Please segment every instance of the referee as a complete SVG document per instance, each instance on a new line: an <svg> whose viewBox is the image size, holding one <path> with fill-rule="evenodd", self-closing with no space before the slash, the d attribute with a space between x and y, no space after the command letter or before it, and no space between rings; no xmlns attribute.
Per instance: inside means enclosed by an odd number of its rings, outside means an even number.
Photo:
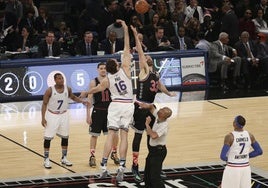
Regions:
<svg viewBox="0 0 268 188"><path fill-rule="evenodd" d="M162 166L164 160L167 154L166 141L168 129L167 117L168 118L172 115L172 111L169 107L164 107L156 111L156 107L152 104L140 103L140 107L143 108L149 108L149 109L156 119L156 120L152 128L150 126L151 118L149 115L146 119L145 126L146 124L146 130L149 137L149 141L148 146L149 152L146 158L146 160L144 172L144 177L145 187L148 188L165 188L164 182L163 181L160 175L161 174Z"/></svg>

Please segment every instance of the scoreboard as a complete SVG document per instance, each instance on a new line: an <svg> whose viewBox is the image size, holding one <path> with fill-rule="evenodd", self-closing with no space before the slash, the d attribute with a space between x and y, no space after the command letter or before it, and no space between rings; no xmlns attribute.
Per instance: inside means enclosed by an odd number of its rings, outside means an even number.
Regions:
<svg viewBox="0 0 268 188"><path fill-rule="evenodd" d="M80 92L88 89L90 81L98 75L97 70L97 64L100 62L106 62L107 58L116 58L120 62L120 55L103 56L85 57L86 56L55 59L25 59L1 61L0 76L0 102L5 102L23 100L40 100L48 87L54 85L54 75L57 71L64 76L65 84L72 88L73 93L80 93ZM169 88L178 90L189 85L194 86L205 85L207 84L205 63L206 61L206 56L204 52L197 50L196 51L184 53L164 52L166 53L150 53L150 54L154 61L154 69L159 72L161 81ZM132 69L132 73L134 88L135 90L137 76L139 72L138 67L138 56L134 54L134 59Z"/></svg>

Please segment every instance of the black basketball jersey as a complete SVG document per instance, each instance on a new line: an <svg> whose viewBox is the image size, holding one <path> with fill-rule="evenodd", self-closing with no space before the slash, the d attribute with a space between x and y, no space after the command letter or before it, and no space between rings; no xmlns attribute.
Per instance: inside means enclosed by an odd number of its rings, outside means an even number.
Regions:
<svg viewBox="0 0 268 188"><path fill-rule="evenodd" d="M158 73L149 71L150 72L146 79L142 80L139 80L138 78L137 91L136 98L141 101L150 103L154 103L153 102L158 91L158 87L159 77Z"/></svg>
<svg viewBox="0 0 268 188"><path fill-rule="evenodd" d="M111 101L111 94L109 90L110 89L104 89L106 90L93 94L94 106L95 107L99 108L103 108L107 109ZM95 78L96 86L100 83L97 77Z"/></svg>

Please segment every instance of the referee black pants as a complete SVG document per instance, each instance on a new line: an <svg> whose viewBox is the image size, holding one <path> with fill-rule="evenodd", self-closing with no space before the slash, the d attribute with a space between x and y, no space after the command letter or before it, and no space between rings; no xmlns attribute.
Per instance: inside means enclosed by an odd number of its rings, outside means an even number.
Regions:
<svg viewBox="0 0 268 188"><path fill-rule="evenodd" d="M167 151L166 146L155 146L153 147L149 146L149 152L146 159L144 174L145 187L148 188L165 188L164 182L163 181L160 175L161 174L162 166L164 160L167 154Z"/></svg>

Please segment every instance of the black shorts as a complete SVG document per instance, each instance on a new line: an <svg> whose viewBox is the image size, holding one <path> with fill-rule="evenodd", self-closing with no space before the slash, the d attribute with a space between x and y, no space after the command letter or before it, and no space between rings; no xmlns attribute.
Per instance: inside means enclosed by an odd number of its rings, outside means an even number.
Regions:
<svg viewBox="0 0 268 188"><path fill-rule="evenodd" d="M152 120L150 124L151 128L154 122L155 118L148 109L143 109L139 108L139 105L135 103L134 116L134 122L132 128L136 131L134 132L142 134L143 132L146 128L145 123L147 115L148 116L150 116Z"/></svg>
<svg viewBox="0 0 268 188"><path fill-rule="evenodd" d="M94 136L100 136L101 132L102 131L105 136L108 132L107 125L107 119L108 111L106 110L102 110L93 108L91 116L92 120L92 123L90 127L89 128L89 134L93 135Z"/></svg>

